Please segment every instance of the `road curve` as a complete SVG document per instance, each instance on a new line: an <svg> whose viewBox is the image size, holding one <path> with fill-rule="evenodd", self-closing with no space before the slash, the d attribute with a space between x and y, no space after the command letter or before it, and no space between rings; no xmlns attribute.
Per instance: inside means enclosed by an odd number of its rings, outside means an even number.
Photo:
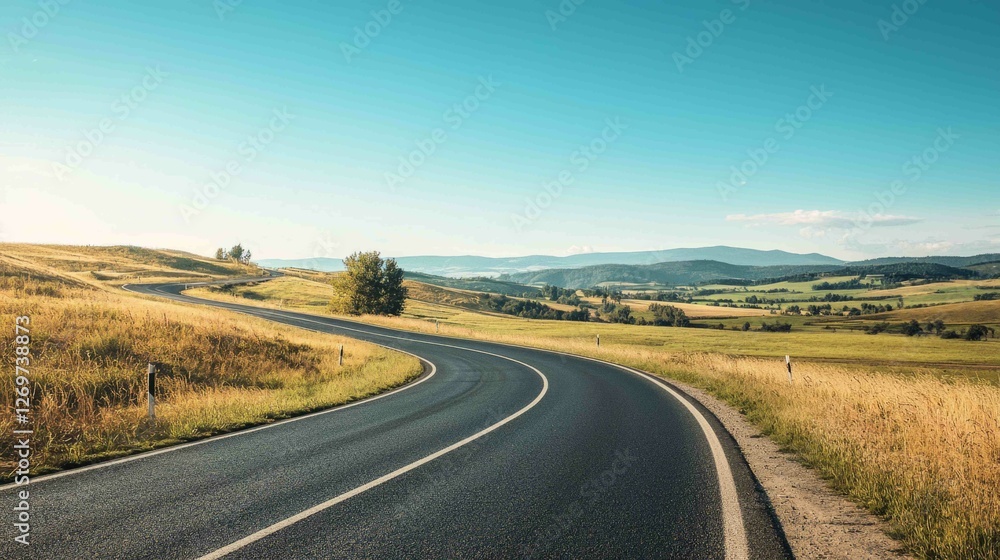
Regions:
<svg viewBox="0 0 1000 560"><path fill-rule="evenodd" d="M31 481L32 545L14 544L12 533L0 543L1 558L632 558L763 559L792 557L765 498L731 437L707 410L669 385L625 368L584 358L513 346L406 332L324 317L182 296L183 284L128 285L130 291L227 309L302 328L345 335L414 354L424 360L426 373L416 382L376 398L279 423ZM14 489L5 486L0 498L13 507Z"/></svg>

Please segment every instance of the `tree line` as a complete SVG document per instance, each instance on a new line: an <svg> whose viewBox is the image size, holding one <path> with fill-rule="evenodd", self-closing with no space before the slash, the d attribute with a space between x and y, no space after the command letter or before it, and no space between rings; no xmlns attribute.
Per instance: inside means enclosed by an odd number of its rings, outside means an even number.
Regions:
<svg viewBox="0 0 1000 560"><path fill-rule="evenodd" d="M251 264L252 255L250 250L243 248L241 244L237 244L228 250L220 247L215 251L215 259L222 261L231 261L246 265Z"/></svg>

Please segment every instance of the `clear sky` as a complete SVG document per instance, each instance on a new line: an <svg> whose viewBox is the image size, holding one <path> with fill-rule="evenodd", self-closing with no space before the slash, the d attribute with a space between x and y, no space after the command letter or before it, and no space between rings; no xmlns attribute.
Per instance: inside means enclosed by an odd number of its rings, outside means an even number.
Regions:
<svg viewBox="0 0 1000 560"><path fill-rule="evenodd" d="M824 253L847 259L883 255L969 254L1000 250L1000 197L996 170L1000 148L1000 11L994 1L704 1L506 0L502 2L371 0L344 2L253 0L123 1L7 0L0 16L0 241L144 245L206 252L241 240L259 258L339 257L356 250L379 249L386 255L471 254L502 256L725 245Z"/></svg>

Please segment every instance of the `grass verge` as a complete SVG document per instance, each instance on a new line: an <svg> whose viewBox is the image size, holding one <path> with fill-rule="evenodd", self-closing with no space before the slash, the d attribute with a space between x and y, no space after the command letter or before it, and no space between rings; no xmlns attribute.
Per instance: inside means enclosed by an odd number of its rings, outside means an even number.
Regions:
<svg viewBox="0 0 1000 560"><path fill-rule="evenodd" d="M113 292L52 274L28 273L7 262L0 262L0 317L7 321L12 335L0 339L0 354L14 357L14 316L30 316L31 384L32 471L34 475L225 432L357 400L399 386L422 372L418 359L357 340L310 332L220 310L157 301ZM156 420L146 418L145 371L148 360L165 364L158 376ZM15 408L13 368L0 379L0 406L9 412ZM0 417L0 444L10 450L15 419L9 413ZM0 463L0 478L8 482L15 467L8 453ZM345 344L344 364L338 365L339 344Z"/></svg>

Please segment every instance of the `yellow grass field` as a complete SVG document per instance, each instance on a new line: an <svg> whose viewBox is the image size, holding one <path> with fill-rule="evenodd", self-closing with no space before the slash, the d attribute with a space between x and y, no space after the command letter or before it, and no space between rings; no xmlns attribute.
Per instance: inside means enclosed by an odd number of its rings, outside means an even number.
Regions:
<svg viewBox="0 0 1000 560"><path fill-rule="evenodd" d="M7 321L10 335L0 339L0 352L14 359L14 317L30 316L30 414L34 430L32 472L36 474L215 434L356 400L402 384L422 372L419 361L410 356L344 337L314 333L228 312L131 295L94 278L86 268L152 270L155 277L182 277L185 271L168 265L107 261L107 251L72 253L72 249L39 247L44 259L28 259L33 246L20 246L14 256L0 246L0 319ZM157 419L146 418L146 363L159 361ZM6 410L14 409L15 378L12 365L9 375L0 376L0 404ZM0 417L0 444L10 449L14 419L8 414ZM14 467L8 453L0 463L0 479L9 480ZM242 267L221 265L218 275L243 272ZM338 365L339 344L345 345L344 365Z"/></svg>
<svg viewBox="0 0 1000 560"><path fill-rule="evenodd" d="M904 309L879 315L888 319L902 321L917 320L923 322L935 320L942 320L949 324L966 324L971 323L994 324L1000 320L1000 300L993 300L989 301L977 301L949 304L923 308Z"/></svg>
<svg viewBox="0 0 1000 560"><path fill-rule="evenodd" d="M796 332L784 334L533 320L489 315L449 306L412 301L403 318L361 317L359 321L430 333L436 330L431 318L440 320L443 335L525 345L590 356L639 368L705 388L741 411L767 435L819 471L832 485L872 512L885 517L895 535L918 557L983 559L1000 557L1000 346L1000 341L970 342L929 337L912 338L896 335L871 336L856 332ZM787 352L795 357L795 380L789 384L783 358ZM187 293L210 297L227 297L200 289ZM267 301L241 300L254 305L272 305ZM292 286L292 281L274 285L275 289ZM601 334L601 348L595 345L595 335Z"/></svg>
<svg viewBox="0 0 1000 560"><path fill-rule="evenodd" d="M768 317L772 316L769 310L762 309L714 306L699 304L678 303L674 302L667 302L666 304L683 310L687 316L693 319L733 317ZM655 302L641 300L623 299L621 304L628 305L635 311L641 311L647 309L650 304Z"/></svg>

